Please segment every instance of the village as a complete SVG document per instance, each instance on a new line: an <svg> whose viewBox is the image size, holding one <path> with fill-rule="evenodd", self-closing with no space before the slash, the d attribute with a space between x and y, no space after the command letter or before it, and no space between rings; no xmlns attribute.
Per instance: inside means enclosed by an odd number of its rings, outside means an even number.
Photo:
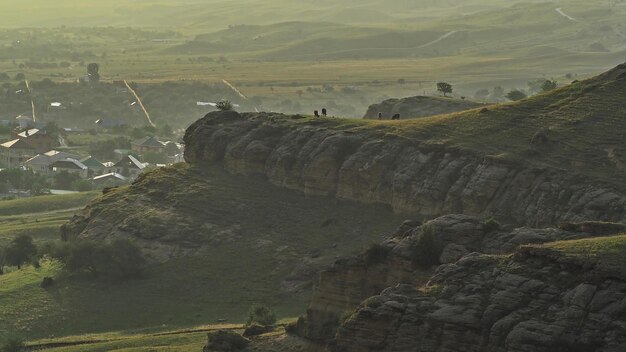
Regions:
<svg viewBox="0 0 626 352"><path fill-rule="evenodd" d="M37 121L27 112L12 119L0 120L0 126L4 133L0 133L0 198L26 197L41 194L58 194L100 189L128 184L135 180L143 171L183 161L183 145L172 140L160 140L154 133L140 138L130 139L130 148L115 148L107 146L101 147L107 149L99 154L109 156L105 161L90 153L87 144L100 135L111 136L121 135L117 139L128 138L119 133L130 128L115 120L98 119L93 122L94 128L87 131L77 128L61 128L52 122L44 123ZM35 190L32 183L11 181L10 172L19 174L21 179L37 179L38 185ZM74 143L67 145L74 135L83 145ZM136 127L133 134L138 134Z"/></svg>

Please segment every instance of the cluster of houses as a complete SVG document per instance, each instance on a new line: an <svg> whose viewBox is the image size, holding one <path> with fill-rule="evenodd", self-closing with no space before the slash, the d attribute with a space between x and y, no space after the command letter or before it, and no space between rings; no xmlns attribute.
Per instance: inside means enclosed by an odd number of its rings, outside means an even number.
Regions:
<svg viewBox="0 0 626 352"><path fill-rule="evenodd" d="M8 168L26 168L41 174L50 174L63 171L78 175L82 178L91 180L97 185L107 186L126 183L133 180L147 168L151 166L166 166L164 165L150 165L139 160L132 154L139 155L147 153L166 153L166 148L173 156L169 158L169 163L182 162L182 147L179 143L170 142L164 143L153 137L146 137L131 143L131 150L115 150L119 160L102 162L91 156L82 157L70 152L55 150L58 141L47 133L44 128L27 128L22 131L17 130L12 132L10 140L0 144L0 157L3 165Z"/></svg>

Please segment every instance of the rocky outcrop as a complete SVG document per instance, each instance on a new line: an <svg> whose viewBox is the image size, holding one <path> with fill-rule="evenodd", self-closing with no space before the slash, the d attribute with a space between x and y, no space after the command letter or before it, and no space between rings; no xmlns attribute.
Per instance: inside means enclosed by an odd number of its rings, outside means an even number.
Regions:
<svg viewBox="0 0 626 352"><path fill-rule="evenodd" d="M570 260L531 248L522 248L513 257L470 254L455 263L440 266L426 288L418 289L410 285L399 285L388 289L364 302L359 308L339 329L331 351L352 352L379 351L435 351L442 352L471 351L549 352L558 351L626 351L626 277L621 270L609 270L599 265L581 265L581 261Z"/></svg>
<svg viewBox="0 0 626 352"><path fill-rule="evenodd" d="M264 176L274 184L303 192L308 195L326 195L368 203L381 203L390 205L396 212L417 214L430 218L451 213L461 213L486 217L493 216L507 223L540 227L567 221L601 220L617 222L626 221L626 196L616 188L559 169L533 166L498 158L485 157L470 151L388 133L383 129L358 129L348 121L337 119L304 120L299 116L287 116L278 114L225 112L209 114L189 127L184 139L186 145L185 160L193 164L218 163L232 173Z"/></svg>
<svg viewBox="0 0 626 352"><path fill-rule="evenodd" d="M401 282L409 284L424 284L428 279L429 270L420 270L412 265L412 238L409 234L414 230L413 222L407 221L396 233L394 237L382 244L385 249L386 255L375 262L363 255L339 260L331 267L321 273L315 289L311 304L307 310L306 315L298 319L297 323L292 328L292 332L313 341L324 344L333 338L343 317L354 310L363 300L379 293L386 288Z"/></svg>
<svg viewBox="0 0 626 352"><path fill-rule="evenodd" d="M404 119L417 118L450 113L473 109L484 106L484 104L458 99L441 97L421 96L416 96L399 99L388 99L378 104L374 104L369 107L363 119L378 119L378 114L381 113L384 119L391 119L392 115L399 114Z"/></svg>
<svg viewBox="0 0 626 352"><path fill-rule="evenodd" d="M407 221L394 233L392 237L381 244L378 252L387 254L373 258L367 254L375 247L358 256L339 260L329 269L321 273L312 301L305 315L301 317L293 327L292 331L299 335L322 344L332 341L341 322L361 303L379 295L385 288L406 285L415 289L424 285L429 281L437 265L455 263L460 259L479 251L495 255L512 252L521 245L584 238L593 235L583 232L572 232L554 228L540 229L526 228L503 228L475 217L457 214L440 217L422 224L412 221Z"/></svg>

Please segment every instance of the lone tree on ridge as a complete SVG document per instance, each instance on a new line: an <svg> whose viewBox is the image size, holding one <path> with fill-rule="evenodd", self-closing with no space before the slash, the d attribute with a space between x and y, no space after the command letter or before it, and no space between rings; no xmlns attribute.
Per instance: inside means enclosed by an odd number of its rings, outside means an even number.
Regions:
<svg viewBox="0 0 626 352"><path fill-rule="evenodd" d="M446 97L448 93L452 93L453 89L452 85L448 83L444 82L440 82L438 83L437 84L437 90L443 93L444 95L444 97Z"/></svg>

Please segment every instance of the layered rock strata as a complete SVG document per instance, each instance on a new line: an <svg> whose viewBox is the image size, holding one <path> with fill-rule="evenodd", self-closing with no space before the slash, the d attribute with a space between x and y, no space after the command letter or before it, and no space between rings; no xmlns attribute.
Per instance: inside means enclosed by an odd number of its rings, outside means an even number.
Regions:
<svg viewBox="0 0 626 352"><path fill-rule="evenodd" d="M422 224L412 221L405 222L390 239L380 245L382 254L373 259L369 257L367 252L358 256L339 260L331 268L322 272L309 308L293 327L292 331L299 335L325 345L334 339L337 329L350 313L363 302L368 302L387 288L399 285L405 285L416 290L430 281L438 264L454 264L460 259L478 252L500 255L512 252L522 245L543 243L562 240L572 240L614 233L620 229L615 226L589 223L583 226L568 224L569 231L557 228L535 229L526 227L516 228L501 228L475 217L457 214L440 217ZM426 253L433 258L426 261L418 257ZM594 228L595 234L581 231L581 227L585 229Z"/></svg>
<svg viewBox="0 0 626 352"><path fill-rule="evenodd" d="M458 213L481 216L494 216L507 223L537 227L548 226L565 221L598 220L620 222L626 221L626 197L618 190L561 170L544 167L540 168L501 159L483 157L475 153L441 145L435 145L371 129L352 128L349 122L326 119L301 121L301 117L276 114L223 112L209 114L189 127L184 139L186 145L185 160L193 164L220 163L230 172L249 175L260 175L277 185L301 191L311 195L326 195L363 202L388 204L397 212L415 214L431 218L445 214Z"/></svg>
<svg viewBox="0 0 626 352"><path fill-rule="evenodd" d="M512 257L469 254L456 263L440 266L427 287L419 289L409 285L399 285L385 290L379 295L368 299L339 329L331 351L352 352L381 351L432 351L445 352L468 351L549 352L559 351L578 352L614 352L626 350L626 278L621 270L607 270L603 266L587 265L531 248L523 248Z"/></svg>

